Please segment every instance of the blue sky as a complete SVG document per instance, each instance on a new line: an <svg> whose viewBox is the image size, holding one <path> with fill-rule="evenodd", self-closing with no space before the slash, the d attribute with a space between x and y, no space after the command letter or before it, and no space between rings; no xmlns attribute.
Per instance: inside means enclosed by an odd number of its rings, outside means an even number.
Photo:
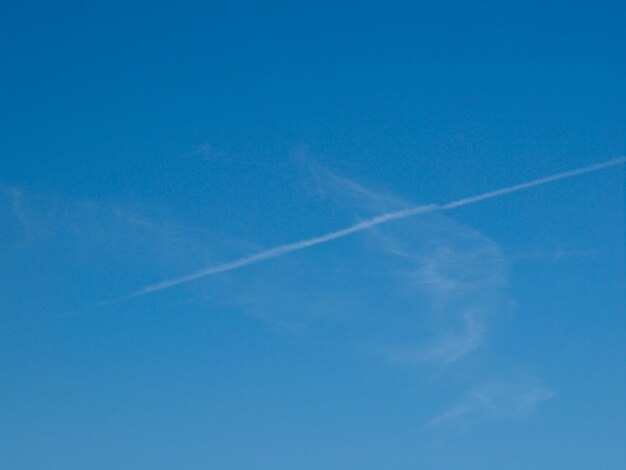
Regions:
<svg viewBox="0 0 626 470"><path fill-rule="evenodd" d="M108 2L94 6L75 2L4 2L0 16L3 53L0 178L0 468L415 469L622 469L626 464L626 320L624 316L624 165L625 94L624 7L620 2L440 2ZM553 175L564 178L452 208L446 204ZM292 245L357 225L364 229L298 250ZM374 225L378 216L417 208L414 215ZM609 161L614 164L570 177L565 172ZM194 273L210 274L180 283Z"/></svg>

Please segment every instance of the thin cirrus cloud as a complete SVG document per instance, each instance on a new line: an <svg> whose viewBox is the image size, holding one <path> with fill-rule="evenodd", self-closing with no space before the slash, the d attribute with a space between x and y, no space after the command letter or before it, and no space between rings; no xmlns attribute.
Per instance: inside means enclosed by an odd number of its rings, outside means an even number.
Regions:
<svg viewBox="0 0 626 470"><path fill-rule="evenodd" d="M392 195L378 193L320 167L310 166L317 191L354 211L366 212L367 218L341 230L263 251L228 262L214 265L192 274L155 283L114 301L101 302L101 306L144 295L215 274L234 271L291 253L299 269L291 269L289 259L271 264L272 276L241 273L234 303L249 313L267 319L276 324L293 325L299 330L312 319L331 312L348 317L358 311L359 322L351 322L349 328L362 332L359 336L375 350L394 362L442 364L453 363L483 346L488 336L492 316L510 311L515 302L508 295L508 262L499 245L478 231L458 223L442 214L452 209L624 163L624 157L439 205L414 206ZM323 253L318 250L314 260L307 261L305 250L359 232L366 232L371 243L363 247L343 245L342 249L356 251L325 262ZM327 266L343 266L341 273L329 274ZM375 285L374 295L361 286ZM382 325L377 318L389 320Z"/></svg>
<svg viewBox="0 0 626 470"><path fill-rule="evenodd" d="M515 303L508 290L508 260L498 244L479 231L459 223L443 214L446 210L623 163L623 158L438 206L415 207L391 195L378 193L323 169L317 169L315 176L318 192L366 218L347 229L293 244L285 245L218 267L222 271L237 271L235 287L231 296L246 313L260 317L272 324L300 332L324 317L340 323L349 339L364 344L379 356L399 364L444 367L458 362L487 344L493 328L493 318L511 310ZM456 425L479 419L505 419L522 417L532 412L542 403L556 394L535 379L509 378L505 377L486 382L479 380L447 408L429 421L430 426ZM354 243L341 245L337 252L327 249L316 250L315 255L304 249L362 231L367 235ZM294 254L254 270L238 270L238 268L272 258L278 258L287 253ZM383 216L369 215L382 212ZM395 219L395 224L384 223Z"/></svg>
<svg viewBox="0 0 626 470"><path fill-rule="evenodd" d="M180 270L196 263L203 265L214 259L216 251L224 251L226 245L238 245L235 239L225 243L215 232L179 224L164 217L151 217L127 204L126 206L114 205L91 200L63 198L57 195L35 193L24 188L12 187L0 183L0 216L5 222L1 236L5 246L12 246L15 256L36 250L49 259L48 263L63 269L61 265L80 265L85 271L96 265L103 265L103 254L108 267L115 266L115 270L129 269L133 266L128 261L128 255L132 252L133 260L144 268Z"/></svg>
<svg viewBox="0 0 626 470"><path fill-rule="evenodd" d="M456 363L486 345L494 327L493 318L510 310L514 304L508 289L508 260L499 244L479 231L457 222L445 214L452 209L624 163L626 159L620 158L443 204L416 206L392 195L377 192L318 167L313 173L318 192L363 219L347 228L297 242L280 246L143 288L126 297L138 297L213 274L236 271L213 298L265 320L278 328L299 333L320 322L338 326L351 342L364 345L380 357L399 364L441 367ZM536 382L525 380L497 380L483 385L471 386L464 396L430 422L435 425L467 420L477 416L508 417L525 415L554 393ZM62 217L57 226L77 226L92 239L99 240L95 234L112 231L101 224L119 226L122 235L140 239L155 231L163 233L155 242L156 253L163 237L169 247L175 240L180 246L182 260L189 248L188 231L159 227L126 211L106 211L79 203L72 218ZM22 192L11 189L8 193L13 213L22 225L54 219L55 215L27 203ZM350 243L328 243L361 232L364 236ZM257 265L257 269L239 270L245 266ZM260 263L270 259L276 261L265 266ZM319 250L306 250L323 244Z"/></svg>
<svg viewBox="0 0 626 470"><path fill-rule="evenodd" d="M457 424L460 422L466 424L471 420L483 417L494 419L503 419L515 417L522 417L532 413L540 403L554 397L555 393L535 380L527 377L514 377L485 383L469 389L465 394L463 398L435 417L429 422L429 426L440 426Z"/></svg>
<svg viewBox="0 0 626 470"><path fill-rule="evenodd" d="M209 276L242 268L251 265L323 244L391 222L434 212L443 212L546 184L620 165L626 162L626 157L622 157L592 165L556 174L496 190L491 191L442 204L431 204L398 210L379 215L339 230L296 242L282 245L228 262L214 265L188 275L170 279L146 286L119 299L102 302L101 305L106 305L131 298L138 297L186 283Z"/></svg>
<svg viewBox="0 0 626 470"><path fill-rule="evenodd" d="M375 226L358 239L322 246L317 250L298 250L288 257L278 257L270 264L259 264L253 269L237 270L220 278L220 294L211 298L253 316L284 332L300 334L311 329L330 328L358 348L393 362L408 364L443 365L455 362L484 345L489 332L490 317L509 310L512 303L508 295L507 262L498 244L477 230L459 223L441 213L431 211L422 217L402 219L393 224ZM377 192L316 166L312 174L317 194L330 201L329 211L337 210L370 220L375 213L400 212L415 206L395 196ZM197 285L199 292L211 286Z"/></svg>
<svg viewBox="0 0 626 470"><path fill-rule="evenodd" d="M389 338L388 342L378 346L378 351L392 361L401 363L450 364L480 348L486 342L491 317L510 311L514 303L508 292L508 261L499 245L481 232L457 222L439 212L419 218L406 220L396 225L380 227L373 232L372 237L378 244L381 254L389 259L395 274L393 278L394 287L404 295L405 300L402 306L407 315L425 319L418 327L428 334L406 338Z"/></svg>

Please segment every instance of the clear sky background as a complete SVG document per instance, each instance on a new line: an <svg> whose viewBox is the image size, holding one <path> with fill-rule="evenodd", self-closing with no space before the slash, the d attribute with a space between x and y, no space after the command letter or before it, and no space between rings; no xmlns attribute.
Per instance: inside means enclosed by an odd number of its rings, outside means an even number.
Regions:
<svg viewBox="0 0 626 470"><path fill-rule="evenodd" d="M0 467L14 469L522 469L626 469L626 353L624 303L624 168L617 166L448 211L399 220L305 250L108 305L98 304L211 266L326 233L387 212L424 204L443 203L623 156L626 118L626 9L622 2L166 2L4 2L0 7L0 37L2 48L0 151Z"/></svg>

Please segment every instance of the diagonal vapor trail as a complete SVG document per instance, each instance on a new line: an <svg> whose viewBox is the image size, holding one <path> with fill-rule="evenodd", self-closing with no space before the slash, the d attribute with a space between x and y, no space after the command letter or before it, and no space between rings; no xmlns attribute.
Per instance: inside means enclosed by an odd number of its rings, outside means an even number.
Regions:
<svg viewBox="0 0 626 470"><path fill-rule="evenodd" d="M282 245L229 262L218 264L188 275L155 283L133 292L126 296L115 300L102 302L97 306L104 306L165 289L218 273L234 270L250 265L322 244L396 220L438 211L446 211L542 185L552 182L585 174L626 163L626 157L621 157L592 165L556 174L542 178L465 198L439 205L433 204L418 206L381 215L342 229L319 236L296 242Z"/></svg>

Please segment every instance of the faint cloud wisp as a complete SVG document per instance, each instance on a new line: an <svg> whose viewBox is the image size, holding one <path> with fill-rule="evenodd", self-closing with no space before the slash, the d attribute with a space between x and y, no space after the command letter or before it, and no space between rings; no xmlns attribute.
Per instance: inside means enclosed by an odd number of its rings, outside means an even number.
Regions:
<svg viewBox="0 0 626 470"><path fill-rule="evenodd" d="M470 420L482 417L497 419L525 416L533 412L540 403L554 397L555 393L551 390L529 379L518 379L506 382L498 381L489 383L470 389L462 400L431 420L429 424L433 426L448 425L461 422L466 423Z"/></svg>

